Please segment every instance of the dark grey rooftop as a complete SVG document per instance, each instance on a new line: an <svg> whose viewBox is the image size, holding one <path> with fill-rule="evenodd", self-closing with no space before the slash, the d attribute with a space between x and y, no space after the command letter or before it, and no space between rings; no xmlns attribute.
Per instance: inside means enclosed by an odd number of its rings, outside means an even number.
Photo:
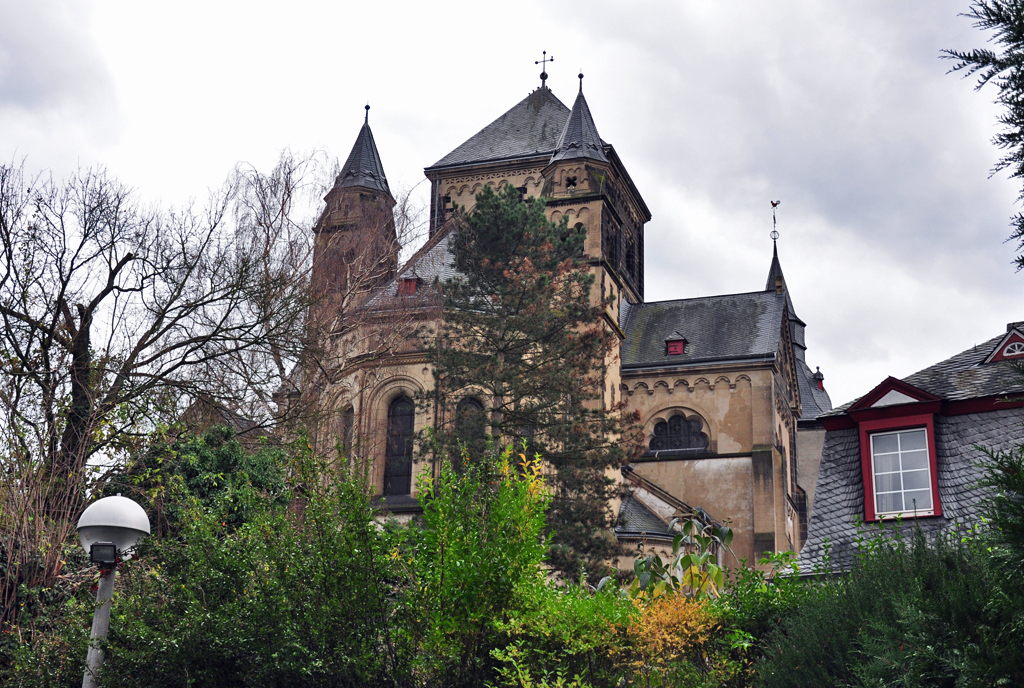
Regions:
<svg viewBox="0 0 1024 688"><path fill-rule="evenodd" d="M620 537L638 537L649 536L674 537L675 532L671 530L668 524L660 518L642 502L630 494L624 498L619 511L617 524L614 529L616 535Z"/></svg>
<svg viewBox="0 0 1024 688"><path fill-rule="evenodd" d="M721 360L763 357L771 358L778 350L786 296L777 294L773 291L766 291L629 305L620 319L626 337L622 345L621 360L624 367L663 365L682 365ZM674 337L677 331L688 341L683 355L667 356L665 340Z"/></svg>
<svg viewBox="0 0 1024 688"><path fill-rule="evenodd" d="M1024 393L1024 383L1017 372L1005 363L982 363L1006 335L1004 333L941 362L917 372L903 379L906 383L947 401L953 401L992 396ZM859 400L858 398L839 407L827 415L840 415Z"/></svg>
<svg viewBox="0 0 1024 688"><path fill-rule="evenodd" d="M417 277L426 289L418 291L417 296L408 298L430 298L430 287L436 280L442 282L460 276L454 265L454 257L450 249L450 243L455 231L443 229L433 237L399 269L395 277L384 284L366 303L366 308L383 307L388 305L391 299L397 297L399 280Z"/></svg>
<svg viewBox="0 0 1024 688"><path fill-rule="evenodd" d="M830 397L826 391L818 388L817 382L813 378L813 373L803 359L796 359L796 374L800 396L803 420L814 419L826 412L832 409Z"/></svg>
<svg viewBox="0 0 1024 688"><path fill-rule="evenodd" d="M360 187L382 191L391 194L388 184L374 139L368 123L368 107L367 118L362 127L354 145L337 179L336 184L345 187Z"/></svg>
<svg viewBox="0 0 1024 688"><path fill-rule="evenodd" d="M553 154L558 147L559 139L565 127L570 110L546 87L542 86L490 124L427 169Z"/></svg>
<svg viewBox="0 0 1024 688"><path fill-rule="evenodd" d="M603 162L609 162L604 150L604 145L599 135L588 105L582 91L582 77L580 90L558 142L556 151L552 157L551 162L575 159L591 159Z"/></svg>

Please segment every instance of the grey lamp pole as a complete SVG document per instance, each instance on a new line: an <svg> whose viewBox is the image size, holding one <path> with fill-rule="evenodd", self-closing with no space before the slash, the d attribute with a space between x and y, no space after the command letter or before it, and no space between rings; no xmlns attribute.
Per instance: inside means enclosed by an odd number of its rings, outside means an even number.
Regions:
<svg viewBox="0 0 1024 688"><path fill-rule="evenodd" d="M109 627L111 602L117 570L116 565L110 568L102 568L96 598L97 604L92 623L90 638L90 643L87 654L85 671L83 681L82 688L96 688L96 678L103 660L103 651L97 642L107 638Z"/></svg>
<svg viewBox="0 0 1024 688"><path fill-rule="evenodd" d="M112 596L117 573L117 562L131 557L131 552L140 538L150 533L149 519L142 507L133 501L119 495L100 499L88 507L81 516L77 527L82 547L90 555L90 561L100 565L100 578L97 593L97 606L94 613L83 681L83 688L95 688L97 676L103 661L103 653L99 642L106 639L109 627Z"/></svg>

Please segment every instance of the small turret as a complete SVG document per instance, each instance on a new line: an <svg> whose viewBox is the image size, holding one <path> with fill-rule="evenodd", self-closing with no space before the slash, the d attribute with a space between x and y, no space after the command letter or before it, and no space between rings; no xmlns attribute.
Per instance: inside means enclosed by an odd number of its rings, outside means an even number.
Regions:
<svg viewBox="0 0 1024 688"><path fill-rule="evenodd" d="M396 275L399 247L393 213L396 202L391 193L368 121L368 104L365 119L354 145L331 190L325 197L326 206L315 228L316 238L313 267L313 279L316 319L333 318L364 300L374 288Z"/></svg>
<svg viewBox="0 0 1024 688"><path fill-rule="evenodd" d="M582 91L582 85L583 73L578 75L580 80L580 89L558 143L557 149L551 159L552 164L564 160L587 159L608 163L609 161L604 151L604 145L598 133L588 105Z"/></svg>

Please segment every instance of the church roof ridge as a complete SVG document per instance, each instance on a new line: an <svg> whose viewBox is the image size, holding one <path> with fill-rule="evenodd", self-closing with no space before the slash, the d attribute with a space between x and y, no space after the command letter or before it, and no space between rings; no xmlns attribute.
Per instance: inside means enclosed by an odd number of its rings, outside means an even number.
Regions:
<svg viewBox="0 0 1024 688"><path fill-rule="evenodd" d="M767 292L764 290L757 290L755 291L739 292L713 295L660 300L656 301L647 301L637 304L631 304L631 308L641 308L649 306L661 305L675 303L694 302L704 300L723 299L732 297L758 295L763 295Z"/></svg>
<svg viewBox="0 0 1024 688"><path fill-rule="evenodd" d="M366 117L351 151L337 178L336 185L343 187L361 187L385 192L391 194L380 157L368 121L369 104L366 108Z"/></svg>
<svg viewBox="0 0 1024 688"><path fill-rule="evenodd" d="M577 159L591 159L603 162L609 162L604 150L605 145L599 135L588 105L582 90L582 82L583 76L581 72L580 77L580 89L558 142L557 149L551 159L552 163L562 160Z"/></svg>
<svg viewBox="0 0 1024 688"><path fill-rule="evenodd" d="M543 155L551 155L558 147L559 136L563 130L570 111L545 85L534 90L525 98L425 170Z"/></svg>

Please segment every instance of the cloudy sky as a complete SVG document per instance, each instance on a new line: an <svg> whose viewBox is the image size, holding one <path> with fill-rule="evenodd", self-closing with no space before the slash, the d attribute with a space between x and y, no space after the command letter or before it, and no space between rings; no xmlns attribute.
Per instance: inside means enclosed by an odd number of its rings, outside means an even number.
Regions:
<svg viewBox="0 0 1024 688"><path fill-rule="evenodd" d="M1024 274L1013 273L1013 247L1004 242L1018 187L1003 176L988 178L998 153L990 144L997 114L990 92L973 92L973 83L948 74L940 49L980 47L985 37L960 16L968 0L917 2L867 1L622 1L482 3L438 2L81 2L0 0L0 159L63 176L78 166L103 165L149 200L169 206L203 198L241 160L269 170L282 149L322 149L344 160L370 101L373 131L392 187L413 187L429 166L537 87L541 49L555 55L548 86L570 106L582 68L589 103L602 138L614 144L654 215L646 234L646 290L649 301L763 289L771 257L771 200L783 200L778 213L779 251L799 316L808 323L809 364L821 367L834 404L859 396L889 375L902 377L1002 332L1009 320L1024 320Z"/></svg>

